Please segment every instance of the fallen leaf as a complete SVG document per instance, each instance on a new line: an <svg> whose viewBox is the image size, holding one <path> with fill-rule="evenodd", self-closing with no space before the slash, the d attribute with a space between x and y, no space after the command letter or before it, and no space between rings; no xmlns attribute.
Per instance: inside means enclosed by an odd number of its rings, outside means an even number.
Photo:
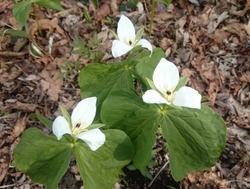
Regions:
<svg viewBox="0 0 250 189"><path fill-rule="evenodd" d="M211 12L209 17L210 21L207 27L207 33L209 34L215 31L215 30L221 22L225 20L225 19L229 17L228 12L229 11L226 11L219 15L215 12L215 8L213 8Z"/></svg>
<svg viewBox="0 0 250 189"><path fill-rule="evenodd" d="M10 109L23 110L21 111L28 112L34 112L36 109L37 105L35 104L23 103L15 99L9 99L5 101L6 106Z"/></svg>
<svg viewBox="0 0 250 189"><path fill-rule="evenodd" d="M10 135L6 138L6 142L9 143L13 143L13 142L17 137L21 135L24 130L25 130L27 121L26 122L28 115L29 114L26 114L22 117L18 118L11 133L11 135Z"/></svg>
<svg viewBox="0 0 250 189"><path fill-rule="evenodd" d="M42 19L38 21L39 25L41 30L48 30L46 36L48 39L49 37L49 36L55 32L59 33L62 37L66 37L66 34L65 36L64 32L54 20ZM31 24L29 28L30 32L30 33L34 38L39 35L38 30L38 26L36 22L35 22Z"/></svg>

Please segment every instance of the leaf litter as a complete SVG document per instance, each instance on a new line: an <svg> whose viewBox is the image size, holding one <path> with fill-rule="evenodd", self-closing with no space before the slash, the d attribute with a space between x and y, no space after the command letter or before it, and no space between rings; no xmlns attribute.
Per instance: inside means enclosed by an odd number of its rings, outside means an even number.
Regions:
<svg viewBox="0 0 250 189"><path fill-rule="evenodd" d="M168 166L161 172L152 185L148 187L150 180L141 176L140 172L124 169L129 177L123 177L124 182L116 183L115 188L165 188L169 186L188 189L199 188L250 188L250 140L249 136L250 122L250 64L249 60L250 26L249 16L250 0L187 1L173 1L171 5L167 7L163 4L157 3L155 13L152 36L148 36L151 4L145 1L139 2L137 6L128 9L124 12L119 12L119 7L129 1L99 1L99 8L92 4L84 4L78 0L61 2L65 10L60 12L55 12L37 7L38 17L44 36L40 36L33 13L28 20L31 35L45 54L42 58L35 58L28 53L28 44L19 49L22 40L13 41L11 35L1 35L0 66L0 184L6 188L43 188L41 186L30 183L30 179L11 166L13 148L18 142L20 136L25 129L31 126L46 130L37 120L27 117L28 113L32 112L41 114L52 120L59 114L58 104L62 104L70 111L80 99L79 88L77 81L77 74L73 74L69 80L57 79L60 71L57 65L65 65L65 60L69 60L72 65L78 60L82 61L81 68L92 61L73 53L74 49L69 45L74 42L75 36L79 36L89 43L89 37L93 36L95 31L102 40L104 54L102 60L106 63L110 62L110 43L113 38L109 29L115 30L119 14L124 14L132 18L136 25L143 25L145 29L144 37L150 40L154 46L160 46L165 52L167 58L177 64L182 76L189 75L188 85L200 91L204 96L204 102L212 108L223 117L227 125L227 145L216 165L209 170L201 172L189 173L183 181L176 183L171 179L171 174ZM0 33L9 28L19 28L12 14L13 1L6 0L0 3ZM157 152L153 160L159 165L149 167L150 174L153 178L167 162L164 141L161 136L157 134L157 142L154 147ZM59 188L80 188L82 184L74 161L72 161L70 168L61 181ZM84 10L90 15L91 21L86 20L83 14ZM53 38L51 53L49 49L49 38Z"/></svg>

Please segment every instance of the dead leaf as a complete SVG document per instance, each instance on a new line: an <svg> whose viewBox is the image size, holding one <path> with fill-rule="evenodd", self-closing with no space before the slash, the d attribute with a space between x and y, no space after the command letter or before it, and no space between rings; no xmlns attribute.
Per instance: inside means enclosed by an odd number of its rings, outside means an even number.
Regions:
<svg viewBox="0 0 250 189"><path fill-rule="evenodd" d="M13 143L13 142L18 136L22 134L26 127L26 123L28 122L26 122L28 115L29 114L26 114L22 117L18 118L14 126L14 128L11 133L11 135L10 135L6 138L6 142L9 143Z"/></svg>
<svg viewBox="0 0 250 189"><path fill-rule="evenodd" d="M113 14L115 16L119 14L119 9L118 5L117 0L111 0L110 7Z"/></svg>
<svg viewBox="0 0 250 189"><path fill-rule="evenodd" d="M59 65L65 65L64 59L56 58L55 59L55 60L48 65L39 75L42 78L40 82L40 86L42 89L42 91L43 93L48 95L49 99L55 102L56 101L58 101L59 95L62 91L61 88L63 84L63 78L57 79L60 72L57 68L56 66Z"/></svg>
<svg viewBox="0 0 250 189"><path fill-rule="evenodd" d="M238 16L241 17L245 15L248 10L250 10L250 0L247 0L245 7L241 12L239 12Z"/></svg>
<svg viewBox="0 0 250 189"><path fill-rule="evenodd" d="M97 20L102 21L111 13L110 4L107 0L105 3L101 5L99 9L97 11L96 16Z"/></svg>
<svg viewBox="0 0 250 189"><path fill-rule="evenodd" d="M23 110L21 111L28 112L34 112L37 106L38 105L34 104L23 103L15 99L9 99L5 101L6 106L10 109Z"/></svg>
<svg viewBox="0 0 250 189"><path fill-rule="evenodd" d="M2 182L8 172L10 162L9 158L5 155L4 154L2 159L1 157L0 170L0 183Z"/></svg>
<svg viewBox="0 0 250 189"><path fill-rule="evenodd" d="M229 11L226 11L219 15L215 12L215 8L213 8L209 16L210 21L207 27L207 33L209 34L215 31L215 30L221 22L222 22L227 18L229 17L228 12Z"/></svg>
<svg viewBox="0 0 250 189"><path fill-rule="evenodd" d="M49 36L55 32L59 33L62 37L66 37L66 34L65 36L64 32L54 20L42 19L38 21L39 23L40 29L43 30L48 30L47 34L46 35L47 38L49 38ZM39 35L38 30L38 26L36 22L34 22L34 23L30 25L29 30L30 30L30 34L34 37Z"/></svg>

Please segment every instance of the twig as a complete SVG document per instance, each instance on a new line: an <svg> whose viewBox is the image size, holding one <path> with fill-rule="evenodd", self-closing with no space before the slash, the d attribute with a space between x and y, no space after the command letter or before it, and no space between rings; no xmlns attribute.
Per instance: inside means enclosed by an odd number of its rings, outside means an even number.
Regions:
<svg viewBox="0 0 250 189"><path fill-rule="evenodd" d="M152 185L155 180L159 175L165 168L168 164L169 162L168 158L169 160L168 156L167 157L166 155L167 161L163 166L158 172L148 186L149 187Z"/></svg>
<svg viewBox="0 0 250 189"><path fill-rule="evenodd" d="M24 55L28 53L28 51L19 52L15 52L5 51L4 52L0 52L0 55L3 56L20 56Z"/></svg>
<svg viewBox="0 0 250 189"><path fill-rule="evenodd" d="M0 186L0 189L5 188L12 187L10 186L15 186L17 184L12 184L8 185Z"/></svg>

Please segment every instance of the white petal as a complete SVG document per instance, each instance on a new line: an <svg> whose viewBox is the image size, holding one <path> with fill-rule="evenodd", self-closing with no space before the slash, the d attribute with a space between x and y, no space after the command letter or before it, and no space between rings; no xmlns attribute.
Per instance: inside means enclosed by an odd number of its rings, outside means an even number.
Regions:
<svg viewBox="0 0 250 189"><path fill-rule="evenodd" d="M71 116L72 124L75 124L80 123L83 128L85 128L89 126L93 121L96 113L96 104L97 98L95 97L88 97L90 98L86 98L80 101L74 109ZM75 126L77 125L73 125L73 129Z"/></svg>
<svg viewBox="0 0 250 189"><path fill-rule="evenodd" d="M161 96L161 94L156 91L152 89L147 91L146 91L144 95L142 97L144 102L147 103L151 104L154 103L160 104L164 103L166 104L170 104L165 98Z"/></svg>
<svg viewBox="0 0 250 189"><path fill-rule="evenodd" d="M140 45L145 48L146 48L151 51L150 57L152 53L152 46L149 41L145 39L142 39L140 40L139 41L136 45Z"/></svg>
<svg viewBox="0 0 250 189"><path fill-rule="evenodd" d="M168 91L172 92L178 83L179 81L179 73L177 68L172 62L165 60L167 59L162 58L156 67L153 74L153 82L156 88L161 92L165 94Z"/></svg>
<svg viewBox="0 0 250 189"><path fill-rule="evenodd" d="M111 49L113 57L115 57L116 58L125 54L133 48L133 47L126 44L121 41L117 40L114 40L112 43L112 47Z"/></svg>
<svg viewBox="0 0 250 189"><path fill-rule="evenodd" d="M177 92L173 100L173 104L177 106L182 106L191 108L195 108L200 109L201 107L201 95L195 90L189 87L185 86L182 86Z"/></svg>
<svg viewBox="0 0 250 189"><path fill-rule="evenodd" d="M117 32L117 33L119 40L124 41L130 39L134 39L135 37L135 29L133 24L130 20L130 19L123 15L122 15L118 23Z"/></svg>
<svg viewBox="0 0 250 189"><path fill-rule="evenodd" d="M103 145L106 139L106 136L99 130L101 129L93 129L86 132L78 133L76 137L86 142L92 151L94 151L98 149L99 147Z"/></svg>
<svg viewBox="0 0 250 189"><path fill-rule="evenodd" d="M56 136L58 140L60 140L64 134L69 133L67 134L71 134L71 132L69 124L63 116L58 116L54 121L52 127L52 131L55 136Z"/></svg>

